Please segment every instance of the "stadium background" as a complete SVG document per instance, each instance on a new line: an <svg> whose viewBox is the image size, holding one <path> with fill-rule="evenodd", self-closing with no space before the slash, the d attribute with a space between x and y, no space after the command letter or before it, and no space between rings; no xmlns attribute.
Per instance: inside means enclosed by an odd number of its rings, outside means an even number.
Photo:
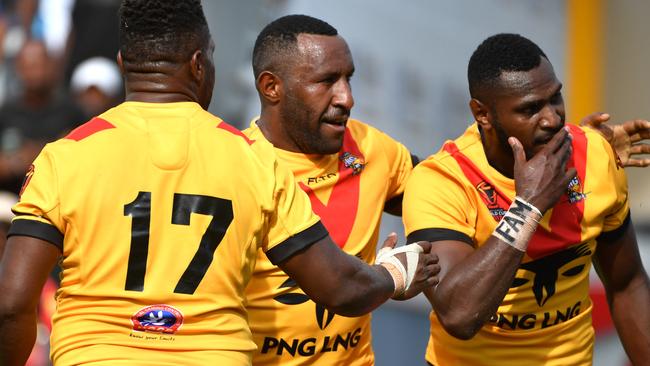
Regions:
<svg viewBox="0 0 650 366"><path fill-rule="evenodd" d="M256 35L265 24L283 14L302 13L326 20L338 29L351 48L356 68L352 83L355 100L352 116L378 127L406 145L421 158L436 152L444 140L459 135L471 121L466 76L467 60L477 45L489 35L500 32L519 33L536 41L549 57L564 87L569 121L576 121L582 116L595 111L608 111L616 122L638 117L650 120L650 73L645 69L650 52L644 27L650 4L643 0L439 0L352 0L320 1L298 0L202 0L216 45L215 60L217 79L210 110L235 126L244 127L258 113L259 105L254 87L250 58ZM402 365L421 365L428 336L428 305L421 296L410 302L389 302L374 313L373 332L377 366ZM61 49L68 36L74 0L29 0L39 6L30 30L46 41L50 50ZM593 273L592 296L596 304L594 320L597 331L594 365L626 365L627 361L607 314L602 287ZM649 173L644 169L628 169L632 212L646 269L650 267L650 186L644 183ZM4 61L0 66L0 101L12 93L11 59L7 56L15 39L4 37ZM400 220L386 216L381 234L403 231ZM120 0L75 0L80 2L113 5ZM0 17L5 3L12 2L0 0ZM117 37L113 33L101 37Z"/></svg>

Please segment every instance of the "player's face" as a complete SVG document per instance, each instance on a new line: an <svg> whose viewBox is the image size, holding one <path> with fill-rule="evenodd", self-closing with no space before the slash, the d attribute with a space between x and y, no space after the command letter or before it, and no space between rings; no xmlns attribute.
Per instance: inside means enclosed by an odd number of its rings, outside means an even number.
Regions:
<svg viewBox="0 0 650 366"><path fill-rule="evenodd" d="M514 136L521 142L526 152L527 159L529 159L545 145L565 124L565 111L563 99L561 92L562 84L557 80L550 62L542 57L541 63L537 68L524 72L511 72L503 73L500 78L500 85L495 90L491 122L495 130L502 152L512 154L511 148L507 142L508 136Z"/></svg>
<svg viewBox="0 0 650 366"><path fill-rule="evenodd" d="M203 59L204 61L205 75L200 86L199 95L199 104L206 110L207 110L211 101L215 80L215 70L213 58L213 54L215 49L215 45L211 37Z"/></svg>
<svg viewBox="0 0 650 366"><path fill-rule="evenodd" d="M342 37L304 34L298 36L298 48L296 60L287 70L283 80L283 96L280 102L280 112L284 129L291 142L300 152L310 154L332 154L338 152L342 146L345 127L352 107L354 103L350 85L350 79L354 71L354 66L350 50Z"/></svg>

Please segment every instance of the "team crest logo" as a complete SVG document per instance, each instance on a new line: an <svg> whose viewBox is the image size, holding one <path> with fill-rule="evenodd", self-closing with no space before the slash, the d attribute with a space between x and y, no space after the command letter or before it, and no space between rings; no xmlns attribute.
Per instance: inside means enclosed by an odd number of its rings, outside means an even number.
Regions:
<svg viewBox="0 0 650 366"><path fill-rule="evenodd" d="M582 186L580 180L576 175L569 183L566 193L568 197L570 203L575 203L584 200L586 196L582 191Z"/></svg>
<svg viewBox="0 0 650 366"><path fill-rule="evenodd" d="M137 331L144 331L169 334L174 333L180 328L183 322L183 316L180 311L171 306L163 304L158 304L145 307L132 316L133 329Z"/></svg>
<svg viewBox="0 0 650 366"><path fill-rule="evenodd" d="M339 158L344 164L346 168L349 168L353 170L353 175L357 175L361 173L365 166L365 162L362 159L355 156L348 152L344 152Z"/></svg>
<svg viewBox="0 0 650 366"><path fill-rule="evenodd" d="M482 199L488 208L491 214L496 221L499 221L504 216L506 211L498 206L497 197L496 191L488 182L482 181L477 184L476 188L480 195Z"/></svg>

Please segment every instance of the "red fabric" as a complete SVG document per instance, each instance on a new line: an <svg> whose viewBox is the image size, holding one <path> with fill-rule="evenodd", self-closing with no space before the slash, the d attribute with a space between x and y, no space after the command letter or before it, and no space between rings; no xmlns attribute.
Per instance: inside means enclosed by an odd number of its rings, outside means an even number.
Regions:
<svg viewBox="0 0 650 366"><path fill-rule="evenodd" d="M360 174L354 174L354 169L346 167L342 159L339 159L338 168L339 177L332 190L329 200L325 203L321 202L312 189L303 183L299 182L300 187L308 194L312 205L313 211L320 216L322 222L328 230L335 243L340 247L343 248L348 239L353 227L357 213L359 199L360 183ZM351 154L360 159L365 161L364 157L352 137L350 132L346 129L343 145L339 157L346 152Z"/></svg>
<svg viewBox="0 0 650 366"><path fill-rule="evenodd" d="M108 129L115 128L116 127L107 121L100 118L95 117L88 122L78 127L69 133L65 138L77 141L80 141L100 131Z"/></svg>
<svg viewBox="0 0 650 366"><path fill-rule="evenodd" d="M565 192L554 207L552 215L549 222L550 230L538 227L528 246L527 255L533 259L537 259L581 242L581 222L584 210L584 199L571 204ZM461 153L453 142L447 142L443 147L457 162L470 183L479 190L482 199L488 208L500 208L507 211L512 200L496 188L496 187L468 157ZM575 166L579 180L580 193L584 183L586 168L586 162L587 140L585 134L578 126L571 126L573 154L567 165L568 169ZM486 187L493 189L493 194L486 194ZM495 217L496 222L501 217Z"/></svg>

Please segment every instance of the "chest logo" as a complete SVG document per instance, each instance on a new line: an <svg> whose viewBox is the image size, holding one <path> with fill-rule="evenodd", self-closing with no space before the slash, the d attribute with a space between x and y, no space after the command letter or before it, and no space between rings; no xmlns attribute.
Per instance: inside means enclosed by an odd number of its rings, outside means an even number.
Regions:
<svg viewBox="0 0 650 366"><path fill-rule="evenodd" d="M290 288L292 292L281 294L274 297L274 300L286 305L298 305L310 301L310 299L307 295L293 291L301 291L297 284L293 279L289 278L285 282L281 284L279 288ZM334 318L335 314L329 311L323 306L319 304L315 304L315 309L316 321L320 329L325 329L331 322Z"/></svg>
<svg viewBox="0 0 650 366"><path fill-rule="evenodd" d="M357 175L361 173L365 166L365 163L363 159L355 156L348 152L344 152L344 153L340 155L339 159L344 163L345 167L353 170L353 175Z"/></svg>
<svg viewBox="0 0 650 366"><path fill-rule="evenodd" d="M574 277L581 273L585 268L585 264L575 263L572 262L582 257L591 255L592 253L587 243L584 243L530 262L520 265L520 269L525 270L534 274L532 289L538 305L541 307L555 294L556 288L556 284L561 277ZM529 279L515 277L511 288L518 287L530 281ZM566 266L571 262L571 266Z"/></svg>
<svg viewBox="0 0 650 366"><path fill-rule="evenodd" d="M583 193L583 188L579 178L576 176L569 182L566 193L570 203L575 203L584 200L587 194Z"/></svg>

